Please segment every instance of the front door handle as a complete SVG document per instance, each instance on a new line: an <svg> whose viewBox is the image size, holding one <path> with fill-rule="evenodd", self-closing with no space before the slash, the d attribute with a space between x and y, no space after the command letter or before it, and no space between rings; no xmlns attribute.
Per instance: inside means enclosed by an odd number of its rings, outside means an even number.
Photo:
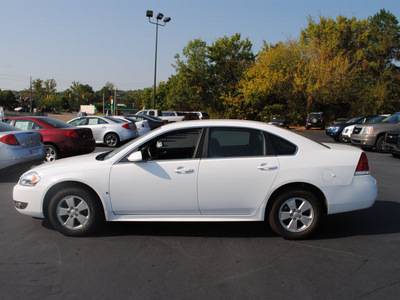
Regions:
<svg viewBox="0 0 400 300"><path fill-rule="evenodd" d="M184 167L179 167L173 171L178 174L182 174L193 173L194 171L195 170L188 168L190 169L188 169Z"/></svg>
<svg viewBox="0 0 400 300"><path fill-rule="evenodd" d="M274 165L269 165L268 163L264 163L257 167L260 170L273 170L278 169L278 166Z"/></svg>

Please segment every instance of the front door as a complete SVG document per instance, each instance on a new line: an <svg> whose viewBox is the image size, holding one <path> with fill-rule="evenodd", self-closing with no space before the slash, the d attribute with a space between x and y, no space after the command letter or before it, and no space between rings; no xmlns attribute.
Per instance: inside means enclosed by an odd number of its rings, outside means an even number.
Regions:
<svg viewBox="0 0 400 300"><path fill-rule="evenodd" d="M165 215L194 214L199 215L197 196L197 183L200 159L194 157L195 152L200 134L200 130L194 130L176 131L154 139L139 148L143 156L143 161L135 163L125 161L115 164L112 168L110 176L110 195L114 214L141 214L154 215L161 214Z"/></svg>

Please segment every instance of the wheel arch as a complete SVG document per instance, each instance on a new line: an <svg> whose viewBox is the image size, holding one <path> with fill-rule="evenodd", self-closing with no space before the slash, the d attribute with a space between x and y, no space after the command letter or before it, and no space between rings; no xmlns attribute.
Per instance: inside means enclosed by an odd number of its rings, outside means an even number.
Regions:
<svg viewBox="0 0 400 300"><path fill-rule="evenodd" d="M264 219L268 218L268 216L273 204L279 195L283 193L284 192L295 190L303 190L308 191L314 194L317 198L321 205L322 210L323 214L327 215L327 203L326 198L324 194L319 188L314 185L308 183L302 182L295 182L293 183L285 184L274 191L269 198L266 207L265 212Z"/></svg>
<svg viewBox="0 0 400 300"><path fill-rule="evenodd" d="M99 196L95 190L89 186L83 183L74 181L65 181L67 182L62 182L58 183L50 188L46 193L45 197L43 201L43 213L46 219L47 217L48 219L48 209L49 203L51 199L56 193L62 189L69 188L80 188L90 192L102 209L101 210L103 213L103 218L105 218L104 213L104 206Z"/></svg>

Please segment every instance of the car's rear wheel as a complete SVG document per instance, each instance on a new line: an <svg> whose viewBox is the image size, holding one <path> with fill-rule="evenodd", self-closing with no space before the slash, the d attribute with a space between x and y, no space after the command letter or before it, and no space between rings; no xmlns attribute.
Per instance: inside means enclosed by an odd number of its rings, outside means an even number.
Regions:
<svg viewBox="0 0 400 300"><path fill-rule="evenodd" d="M53 145L48 144L47 146L46 144L46 156L45 160L48 162L54 161L54 160L58 159L58 149Z"/></svg>
<svg viewBox="0 0 400 300"><path fill-rule="evenodd" d="M117 134L113 133L109 133L105 136L104 140L105 144L110 147L117 147L119 144L119 138Z"/></svg>
<svg viewBox="0 0 400 300"><path fill-rule="evenodd" d="M316 229L321 218L322 212L321 206L318 200L314 194L308 191L302 190L291 190L293 191L288 191L281 194L276 198L270 210L269 217L269 223L274 232L286 239L302 239L308 237Z"/></svg>
<svg viewBox="0 0 400 300"><path fill-rule="evenodd" d="M49 203L48 210L48 215L50 222L55 229L67 236L85 236L92 232L104 219L100 205L94 195L87 190L75 187L71 187L64 189L62 189L52 196Z"/></svg>

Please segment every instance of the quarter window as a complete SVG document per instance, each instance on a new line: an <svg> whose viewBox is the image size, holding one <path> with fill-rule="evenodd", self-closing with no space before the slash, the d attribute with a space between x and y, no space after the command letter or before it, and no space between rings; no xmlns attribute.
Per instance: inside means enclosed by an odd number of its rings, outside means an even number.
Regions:
<svg viewBox="0 0 400 300"><path fill-rule="evenodd" d="M273 146L274 150L275 148L276 155L292 155L296 153L297 149L297 147L293 144L284 139L272 134L270 134L269 137Z"/></svg>

